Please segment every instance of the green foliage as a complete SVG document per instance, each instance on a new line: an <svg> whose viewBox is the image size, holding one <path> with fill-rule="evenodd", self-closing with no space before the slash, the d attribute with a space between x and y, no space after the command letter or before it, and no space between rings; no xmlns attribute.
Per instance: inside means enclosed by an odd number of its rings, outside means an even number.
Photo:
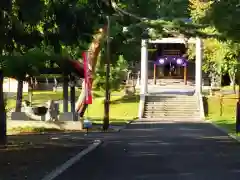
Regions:
<svg viewBox="0 0 240 180"><path fill-rule="evenodd" d="M213 26L227 39L230 39L234 41L238 41L239 43L240 37L239 31L240 27L239 17L240 15L240 9L239 2L238 0L234 0L228 1L218 0L220 1L212 1L211 5L206 14L206 15L203 19L204 22Z"/></svg>
<svg viewBox="0 0 240 180"><path fill-rule="evenodd" d="M26 75L33 76L41 73L38 71L40 68L45 66L46 58L47 60L47 55L41 52L40 50L36 49L32 49L23 55L15 53L14 55L2 56L1 55L2 67L4 72L4 76L14 77L15 78L23 80L26 78Z"/></svg>
<svg viewBox="0 0 240 180"><path fill-rule="evenodd" d="M208 38L204 40L204 52L203 50L204 60L203 68L204 72L221 74L228 73L233 80L236 74L239 70L239 65L238 60L239 56L240 46L237 39L232 40L234 35L235 34L229 35L227 29L231 28L232 32L230 33L234 33L234 27L228 24L233 22L233 16L237 15L229 12L235 11L232 4L229 4L229 1L212 1L190 0L190 10L192 18L196 23L204 23L208 24L208 28L203 28L201 31L205 33L218 34L218 38L214 37L215 38ZM191 59L195 59L195 48L191 45L188 51L188 54Z"/></svg>
<svg viewBox="0 0 240 180"><path fill-rule="evenodd" d="M92 40L92 36L102 21L103 15L102 8L107 10L104 3L100 3L96 4L96 1L92 0L85 1L71 0L58 1L36 0L29 1L19 0L12 1L10 0L4 0L0 2L0 34L1 68L3 68L5 76L15 77L19 79L24 79L26 75L38 75L41 68L46 67L50 67L51 62L53 62L59 66L63 65L63 60L70 56L73 58L78 59L81 55L81 51L87 49L88 43Z"/></svg>
<svg viewBox="0 0 240 180"><path fill-rule="evenodd" d="M150 19L167 18L171 19L178 18L184 18L188 17L189 13L188 8L188 1L183 0L179 1L161 0L150 0L146 1L140 0L119 0L118 2L119 6L129 12L136 14L136 15Z"/></svg>
<svg viewBox="0 0 240 180"><path fill-rule="evenodd" d="M203 65L203 69L205 72L209 72L214 71L221 74L226 73L230 71L236 73L238 70L238 64L237 60L239 56L239 53L240 47L238 43L234 43L231 41L220 41L214 38L208 38L204 40L203 51L203 61L204 59ZM188 51L188 55L190 59L195 59L195 45L190 45Z"/></svg>
<svg viewBox="0 0 240 180"><path fill-rule="evenodd" d="M119 89L122 82L122 81L126 79L126 76L128 65L127 61L124 59L122 55L120 55L114 65L112 63L110 70L110 85L112 90L117 90ZM105 66L101 65L100 64L97 68L94 79L94 88L99 89L105 89L106 77L106 75Z"/></svg>
<svg viewBox="0 0 240 180"><path fill-rule="evenodd" d="M27 74L38 74L38 69L45 65L49 65L50 61L55 61L59 65L61 64L59 56L70 56L74 59L79 59L83 50L86 50L89 44L92 40L92 36L96 30L106 24L106 15L111 15L111 55L112 67L118 67L118 61L115 61L121 54L128 63L139 61L140 57L139 51L142 37L147 33L150 28L149 35L153 38L159 38L170 35L177 36L182 34L186 37L195 36L203 36L210 34L215 34L222 32L218 25L216 18L210 23L209 22L209 17L215 17L219 9L225 7L226 3L221 2L217 3L211 1L205 2L198 0L184 1L154 0L143 1L137 0L122 0L116 1L120 8L137 16L143 17L141 22L131 16L121 13L109 5L109 1L97 0L86 0L82 1L76 0L51 1L45 0L33 0L29 2L22 0L4 0L0 2L0 18L1 22L0 27L0 49L6 57L2 57L4 67L7 72L6 74L14 73L13 76L24 76ZM220 48L221 42L214 39L206 40L205 57L205 62L222 61L226 65L225 60L234 58L224 58L226 53L224 48ZM205 28L200 23L207 22L212 25L213 31ZM16 64L25 69L20 71L16 74L15 69ZM42 53L38 52L30 53L32 48L38 48ZM189 57L193 57L194 51L189 50ZM190 18L195 22L184 22L184 20ZM127 28L128 32L123 32L123 27ZM12 70L7 66L13 66ZM14 64L15 59L18 63ZM230 8L234 7L231 4ZM112 72L116 71L113 68Z"/></svg>
<svg viewBox="0 0 240 180"><path fill-rule="evenodd" d="M192 0L190 0L189 10L190 10L191 17L193 21L198 23L202 23L204 18L206 17L207 13L209 10L213 1L210 0L210 1L193 0Z"/></svg>
<svg viewBox="0 0 240 180"><path fill-rule="evenodd" d="M15 52L13 55L10 55L0 56L1 66L4 72L4 76L8 77L12 77L18 79L25 80L27 75L28 76L38 76L41 74L40 70L46 68L50 68L50 62L54 62L57 65L61 67L64 63L64 61L68 59L67 58L57 55L49 55L41 51L41 49L36 48L32 48L34 49L31 49L23 55Z"/></svg>

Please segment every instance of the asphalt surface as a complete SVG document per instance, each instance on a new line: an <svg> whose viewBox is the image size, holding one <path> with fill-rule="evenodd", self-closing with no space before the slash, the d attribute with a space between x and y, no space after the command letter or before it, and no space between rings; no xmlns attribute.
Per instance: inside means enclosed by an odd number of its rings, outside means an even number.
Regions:
<svg viewBox="0 0 240 180"><path fill-rule="evenodd" d="M104 144L86 156L80 161L71 167L55 180L77 180L81 179L86 180L172 180L240 180L240 144L215 128L211 125L206 123L155 123L143 122L138 124L132 124L126 129L119 133L106 135Z"/></svg>
<svg viewBox="0 0 240 180"><path fill-rule="evenodd" d="M8 140L9 142L7 148L0 148L0 180L41 180L45 175L49 173L53 170L58 166L64 163L69 159L74 156L81 151L86 148L92 143L92 139L87 139L82 135L72 133L68 134L52 133L54 134L38 135L23 135L9 136Z"/></svg>

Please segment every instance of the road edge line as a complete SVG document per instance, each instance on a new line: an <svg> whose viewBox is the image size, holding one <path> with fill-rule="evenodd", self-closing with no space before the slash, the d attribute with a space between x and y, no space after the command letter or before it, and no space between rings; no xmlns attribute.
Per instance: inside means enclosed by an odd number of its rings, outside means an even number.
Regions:
<svg viewBox="0 0 240 180"><path fill-rule="evenodd" d="M79 161L86 155L95 149L102 144L102 141L100 140L95 140L93 143L83 150L77 154L73 157L68 160L64 163L56 168L56 169L49 173L40 180L54 180L56 178L69 168L73 165Z"/></svg>
<svg viewBox="0 0 240 180"><path fill-rule="evenodd" d="M235 140L240 143L240 139L236 136L231 134L225 129L221 127L213 122L209 120L206 120L207 123L209 123L214 127L220 131L226 134L231 138Z"/></svg>

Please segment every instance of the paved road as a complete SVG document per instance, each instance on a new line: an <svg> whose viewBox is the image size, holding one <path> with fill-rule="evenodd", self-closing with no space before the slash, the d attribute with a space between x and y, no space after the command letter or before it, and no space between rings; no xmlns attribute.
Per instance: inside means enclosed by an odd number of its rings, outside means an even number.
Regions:
<svg viewBox="0 0 240 180"><path fill-rule="evenodd" d="M24 135L8 136L9 145L7 149L0 149L0 167L1 171L0 176L0 180L39 180L58 166L77 154L78 153L89 146L93 142L89 139L86 139L82 136L76 133L67 134L52 133L54 134L38 135ZM78 138L71 138L77 134Z"/></svg>
<svg viewBox="0 0 240 180"><path fill-rule="evenodd" d="M175 180L239 180L240 172L240 144L231 139L210 125L205 123L179 123L168 123L157 124L143 123L130 125L129 128L116 135L111 134L105 138L105 143L96 150L89 154L79 162L66 171L59 177L55 180L78 180L80 179L89 180Z"/></svg>

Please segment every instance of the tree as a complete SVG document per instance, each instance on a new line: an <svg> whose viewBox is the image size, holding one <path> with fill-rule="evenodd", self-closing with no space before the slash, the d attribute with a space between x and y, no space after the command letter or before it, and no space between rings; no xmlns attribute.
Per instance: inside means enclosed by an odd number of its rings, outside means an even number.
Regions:
<svg viewBox="0 0 240 180"><path fill-rule="evenodd" d="M4 71L0 70L0 102L4 102L0 104L0 145L5 145L7 141L6 132L7 127L6 124L6 116L5 103L3 91L3 72Z"/></svg>
<svg viewBox="0 0 240 180"><path fill-rule="evenodd" d="M205 70L209 72L211 70L215 67L214 72L217 72L218 74L227 73L229 74L234 91L235 91L235 78L238 71L238 62L240 47L238 40L238 32L236 32L236 27L238 23L235 19L238 12L236 6L237 0L230 3L227 1L209 1L191 0L190 12L193 20L198 23L204 23L208 25L208 28L203 29L202 31L211 31L215 34L218 34L218 38L206 39L204 45L204 50ZM224 10L228 8L228 11ZM233 27L233 22L235 24Z"/></svg>
<svg viewBox="0 0 240 180"><path fill-rule="evenodd" d="M11 48L13 44L11 38L9 38L11 21L9 14L11 14L12 6L11 1L7 0L4 0L0 2L0 39L1 37L0 46L0 52L3 53L5 52L5 49L9 49L9 46L11 50ZM6 115L4 99L3 94L3 78L4 78L2 69L0 69L0 145L5 145L7 140L6 133ZM1 68L2 68L2 61L0 61Z"/></svg>
<svg viewBox="0 0 240 180"><path fill-rule="evenodd" d="M220 34L227 39L231 40L235 42L239 42L240 38L239 32L238 31L240 27L240 22L239 24L238 18L240 14L240 9L239 2L238 0L224 1L214 1L212 0L210 4L211 4L206 13L206 16L202 17L202 22L206 24L208 24L215 27Z"/></svg>
<svg viewBox="0 0 240 180"><path fill-rule="evenodd" d="M123 55L120 55L117 60L114 61L117 61L111 64L110 77L110 85L112 90L118 90L120 87L123 81L124 80L125 80L128 68L128 62L124 59ZM99 89L104 89L105 87L105 76L106 74L104 68L105 64L103 63L98 63L96 70L96 73L94 79L94 88ZM100 56L100 58L105 58L101 56Z"/></svg>

